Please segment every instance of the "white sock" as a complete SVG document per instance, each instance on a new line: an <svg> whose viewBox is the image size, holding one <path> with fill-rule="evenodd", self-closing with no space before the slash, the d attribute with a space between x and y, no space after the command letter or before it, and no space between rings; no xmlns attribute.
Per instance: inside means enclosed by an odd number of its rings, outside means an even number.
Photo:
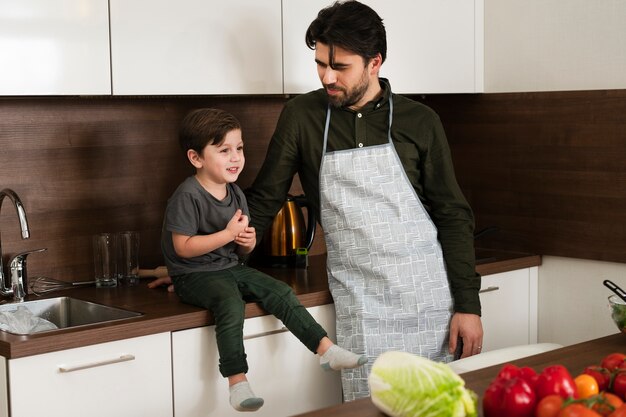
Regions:
<svg viewBox="0 0 626 417"><path fill-rule="evenodd" d="M263 399L255 396L250 387L248 381L242 381L229 387L230 397L230 402L233 408L239 411L257 411L264 403Z"/></svg>
<svg viewBox="0 0 626 417"><path fill-rule="evenodd" d="M355 368L367 363L367 359L365 356L356 354L346 350L336 345L332 345L320 358L320 366L326 370L337 370Z"/></svg>

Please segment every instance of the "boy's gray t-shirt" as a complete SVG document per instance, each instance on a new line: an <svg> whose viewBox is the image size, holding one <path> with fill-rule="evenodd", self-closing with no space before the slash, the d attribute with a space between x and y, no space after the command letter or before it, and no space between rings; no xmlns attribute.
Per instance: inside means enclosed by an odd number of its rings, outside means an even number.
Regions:
<svg viewBox="0 0 626 417"><path fill-rule="evenodd" d="M172 240L172 231L187 236L204 235L211 234L225 229L227 224L231 220L237 209L241 209L244 215L250 216L245 197L241 189L235 184L227 184L227 195L225 199L220 201L214 197L202 187L195 177L191 176L181 183L168 201L162 231L161 246L170 277L193 272L222 270L236 265L239 261L235 251L237 244L233 241L224 246L206 254L191 258L181 258L175 253Z"/></svg>

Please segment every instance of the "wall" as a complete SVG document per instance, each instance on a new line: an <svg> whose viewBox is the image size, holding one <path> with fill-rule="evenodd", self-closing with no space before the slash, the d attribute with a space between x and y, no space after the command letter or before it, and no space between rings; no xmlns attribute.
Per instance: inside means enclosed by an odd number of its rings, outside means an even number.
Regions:
<svg viewBox="0 0 626 417"><path fill-rule="evenodd" d="M435 96L427 96L422 100L438 112L446 129L453 155L458 180L476 215L477 229L492 226L500 227L500 232L485 237L477 243L483 247L550 255L626 263L626 135L626 90L588 91Z"/></svg>
<svg viewBox="0 0 626 417"><path fill-rule="evenodd" d="M8 255L31 249L47 247L47 252L30 255L28 259L29 276L46 275L69 281L91 280L93 267L90 236L96 232L130 230L140 230L140 266L151 268L162 264L159 241L161 221L167 199L184 177L193 173L177 143L177 131L180 120L190 108L218 106L232 112L242 121L248 162L239 182L242 187L249 186L263 160L266 147L285 98L158 98L38 98L0 99L0 188L11 188L19 194L26 209L31 233L31 239L21 240L17 218L9 199L4 199L0 224L5 266Z"/></svg>
<svg viewBox="0 0 626 417"><path fill-rule="evenodd" d="M140 265L151 268L162 264L159 246L160 228L166 201L178 183L192 172L176 143L177 126L188 109L207 106L221 107L234 113L243 122L247 164L239 182L243 188L251 183L265 155L265 150L286 97L170 97L0 98L0 187L14 189L22 198L27 211L32 237L22 242L13 208L5 198L0 219L4 255L47 246L48 252L30 255L28 262L30 276L45 274L64 280L86 280L92 276L91 233L132 229L141 231ZM415 98L433 107L441 116L451 147L459 181L476 214L477 229L496 224L501 230L478 241L482 247L626 263L626 138L626 90L462 95L435 95ZM323 240L317 238L316 251L323 251Z"/></svg>

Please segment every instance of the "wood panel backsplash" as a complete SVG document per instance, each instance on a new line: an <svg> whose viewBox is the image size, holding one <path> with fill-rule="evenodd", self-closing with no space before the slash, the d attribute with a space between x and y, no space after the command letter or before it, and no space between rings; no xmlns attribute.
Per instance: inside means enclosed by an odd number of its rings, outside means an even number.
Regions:
<svg viewBox="0 0 626 417"><path fill-rule="evenodd" d="M5 198L0 219L0 226L4 258L22 251L46 247L48 252L33 254L27 259L30 276L43 274L70 281L91 279L93 266L90 235L106 231L137 230L141 233L140 264L148 268L162 264L159 241L163 211L168 197L183 178L192 172L177 143L177 128L186 111L199 107L220 107L233 113L241 120L246 144L246 167L238 183L243 187L249 186L262 163L267 145L286 97L121 97L47 98L0 98L0 188L11 188L19 194L26 208L31 232L30 240L20 239L17 219L9 200ZM436 95L416 98L438 111L448 134L459 181L476 214L478 229L496 224L501 230L478 242L484 247L582 258L626 262L626 90L608 91L471 95Z"/></svg>
<svg viewBox="0 0 626 417"><path fill-rule="evenodd" d="M453 154L458 179L475 212L478 229L497 225L501 230L477 242L478 246L578 258L620 262L626 262L626 90L433 96L420 99L438 112L444 124Z"/></svg>
<svg viewBox="0 0 626 417"><path fill-rule="evenodd" d="M46 275L69 281L90 280L93 274L91 234L108 231L138 230L140 234L140 266L151 268L163 264L160 248L160 228L167 199L182 180L194 171L176 142L179 122L190 109L201 107L219 107L231 112L242 121L247 160L239 182L242 187L249 186L263 161L266 147L284 102L285 98L231 98L206 97L202 98L40 98L0 99L0 187L12 189L18 193L25 205L31 233L31 239L21 240L17 217L9 199L5 198L0 219L5 266L8 254L44 247L49 249L45 252L30 255L28 259L29 276Z"/></svg>

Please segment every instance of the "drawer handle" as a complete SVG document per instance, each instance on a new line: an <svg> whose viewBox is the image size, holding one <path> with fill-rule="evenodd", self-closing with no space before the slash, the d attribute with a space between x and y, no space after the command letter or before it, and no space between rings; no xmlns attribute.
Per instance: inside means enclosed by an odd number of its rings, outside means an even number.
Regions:
<svg viewBox="0 0 626 417"><path fill-rule="evenodd" d="M243 340L247 340L262 337L280 333L288 332L289 331L286 327L282 327L282 328L275 330L263 332L255 334L249 335L243 337Z"/></svg>
<svg viewBox="0 0 626 417"><path fill-rule="evenodd" d="M130 354L124 354L117 358L88 363L80 365L70 366L60 366L58 370L62 373L67 373L86 369L118 363L135 360L135 356Z"/></svg>
<svg viewBox="0 0 626 417"><path fill-rule="evenodd" d="M496 291L500 289L498 286L490 286L484 289L479 290L479 293L483 293Z"/></svg>

